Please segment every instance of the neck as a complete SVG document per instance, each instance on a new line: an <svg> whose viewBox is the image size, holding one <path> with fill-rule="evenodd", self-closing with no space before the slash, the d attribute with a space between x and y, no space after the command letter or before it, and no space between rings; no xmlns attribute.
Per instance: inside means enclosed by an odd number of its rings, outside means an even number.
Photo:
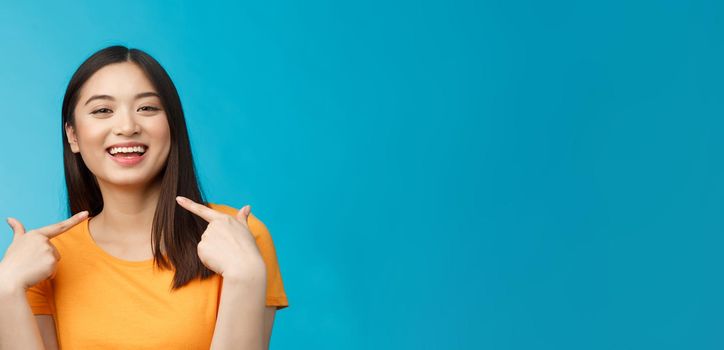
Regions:
<svg viewBox="0 0 724 350"><path fill-rule="evenodd" d="M152 224L155 211L159 198L161 189L160 182L156 181L145 187L118 186L100 181L98 183L103 199L103 209L93 220L98 232L107 239L119 242L129 242L150 241Z"/></svg>

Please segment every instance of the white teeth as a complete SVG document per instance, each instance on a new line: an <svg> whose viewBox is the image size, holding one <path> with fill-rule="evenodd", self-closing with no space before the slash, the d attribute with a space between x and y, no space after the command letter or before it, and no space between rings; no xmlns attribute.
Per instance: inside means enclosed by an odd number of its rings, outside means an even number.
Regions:
<svg viewBox="0 0 724 350"><path fill-rule="evenodd" d="M143 146L136 146L132 147L114 147L110 148L109 152L111 155L115 155L115 154L120 152L123 153L144 153L147 149Z"/></svg>

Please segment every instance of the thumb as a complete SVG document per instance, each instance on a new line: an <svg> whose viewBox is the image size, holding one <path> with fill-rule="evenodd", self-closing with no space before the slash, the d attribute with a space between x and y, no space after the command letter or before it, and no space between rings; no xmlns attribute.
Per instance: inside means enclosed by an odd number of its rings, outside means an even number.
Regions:
<svg viewBox="0 0 724 350"><path fill-rule="evenodd" d="M244 223L248 225L247 221L251 211L251 206L249 205L245 205L247 206L242 207L236 215L236 218Z"/></svg>
<svg viewBox="0 0 724 350"><path fill-rule="evenodd" d="M7 222L8 224L12 229L14 233L13 239L17 239L18 238L23 234L25 233L25 229L22 223L21 223L17 220L13 218L7 218Z"/></svg>

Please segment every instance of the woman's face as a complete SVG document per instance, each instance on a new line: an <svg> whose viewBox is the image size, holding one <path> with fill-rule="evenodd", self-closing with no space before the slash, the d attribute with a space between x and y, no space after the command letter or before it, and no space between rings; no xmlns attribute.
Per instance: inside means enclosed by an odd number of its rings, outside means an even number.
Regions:
<svg viewBox="0 0 724 350"><path fill-rule="evenodd" d="M80 153L83 161L99 182L124 186L146 186L152 181L165 165L170 149L170 131L166 115L157 92L140 67L130 61L105 66L92 75L85 83L79 92L79 98L74 110L75 127L66 125L66 132L71 149L75 153Z"/></svg>

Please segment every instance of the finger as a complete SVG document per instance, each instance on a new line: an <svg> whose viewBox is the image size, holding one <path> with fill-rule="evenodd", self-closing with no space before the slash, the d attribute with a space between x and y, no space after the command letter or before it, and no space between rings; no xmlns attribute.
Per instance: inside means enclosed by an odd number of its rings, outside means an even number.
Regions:
<svg viewBox="0 0 724 350"><path fill-rule="evenodd" d="M13 218L7 218L7 221L9 225L12 229L14 234L14 238L13 239L19 238L21 235L25 233L25 229L22 223L21 223L17 220Z"/></svg>
<svg viewBox="0 0 724 350"><path fill-rule="evenodd" d="M177 196L176 199L179 205L198 216L209 222L216 219L223 218L225 214L220 213L204 205L195 202L185 197L181 196Z"/></svg>
<svg viewBox="0 0 724 350"><path fill-rule="evenodd" d="M243 223L248 225L248 218L251 211L251 207L250 205L246 205L240 209L236 215L236 218L242 222Z"/></svg>
<svg viewBox="0 0 724 350"><path fill-rule="evenodd" d="M58 251L56 247L51 243L49 243L51 247L54 257L55 255L56 261L59 261L61 258L61 256Z"/></svg>
<svg viewBox="0 0 724 350"><path fill-rule="evenodd" d="M34 231L43 235L49 238L52 238L66 231L72 227L76 225L85 219L88 215L88 211L83 211L78 213L63 221L34 230Z"/></svg>

